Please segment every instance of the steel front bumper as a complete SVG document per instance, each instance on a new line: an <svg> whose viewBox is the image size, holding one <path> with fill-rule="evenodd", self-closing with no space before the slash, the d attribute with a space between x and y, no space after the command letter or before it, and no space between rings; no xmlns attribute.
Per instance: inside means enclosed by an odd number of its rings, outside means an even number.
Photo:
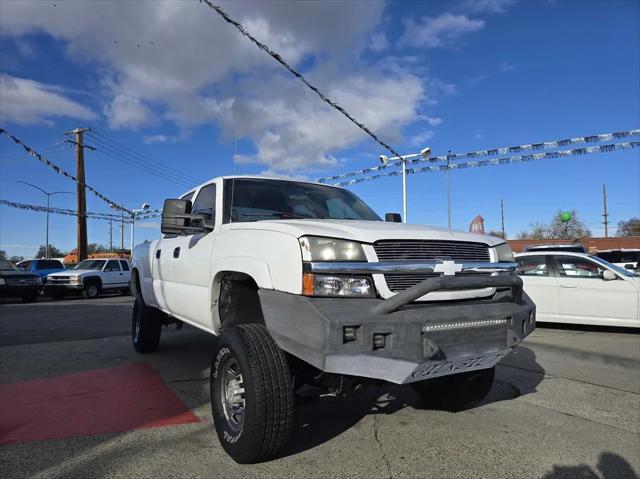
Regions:
<svg viewBox="0 0 640 479"><path fill-rule="evenodd" d="M535 306L522 290L522 281L516 276L464 278L453 276L429 279L387 300L371 299L312 298L267 290L259 291L266 326L282 349L326 372L379 379L401 384L462 372L492 367L535 329ZM417 298L433 290L479 287L501 287L492 298L485 300L411 303Z"/></svg>

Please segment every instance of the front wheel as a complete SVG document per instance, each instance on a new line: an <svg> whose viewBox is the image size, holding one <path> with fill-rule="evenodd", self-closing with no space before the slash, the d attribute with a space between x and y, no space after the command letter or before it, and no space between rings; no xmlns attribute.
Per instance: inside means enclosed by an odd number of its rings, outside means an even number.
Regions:
<svg viewBox="0 0 640 479"><path fill-rule="evenodd" d="M150 353L158 349L161 333L162 323L161 316L161 312L154 308L146 306L141 299L136 299L134 303L132 318L132 342L135 349L138 353Z"/></svg>
<svg viewBox="0 0 640 479"><path fill-rule="evenodd" d="M100 284L96 281L90 281L85 284L83 289L82 294L85 299L93 299L97 298L100 293Z"/></svg>
<svg viewBox="0 0 640 479"><path fill-rule="evenodd" d="M277 345L264 326L255 324L226 327L218 339L212 360L210 379L210 388L213 418L217 434L224 449L236 462L243 464L259 462L273 456L287 444L292 429L293 407L293 397L292 378L285 354Z"/></svg>
<svg viewBox="0 0 640 479"><path fill-rule="evenodd" d="M492 387L495 375L495 367L487 369L473 371L421 381L412 384L414 390L426 405L439 409L451 411L458 411L466 409L485 399Z"/></svg>

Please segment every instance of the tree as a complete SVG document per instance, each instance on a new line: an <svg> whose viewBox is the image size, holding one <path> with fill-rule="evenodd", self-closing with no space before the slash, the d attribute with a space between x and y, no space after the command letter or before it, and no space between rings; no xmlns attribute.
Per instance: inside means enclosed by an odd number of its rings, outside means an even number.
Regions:
<svg viewBox="0 0 640 479"><path fill-rule="evenodd" d="M2 250L0 250L0 260L5 260L7 258L6 251Z"/></svg>
<svg viewBox="0 0 640 479"><path fill-rule="evenodd" d="M95 243L90 243L88 246L88 254L92 254L97 253L109 251L107 247L103 245Z"/></svg>
<svg viewBox="0 0 640 479"><path fill-rule="evenodd" d="M640 218L634 217L626 221L619 221L617 227L617 236L640 236Z"/></svg>
<svg viewBox="0 0 640 479"><path fill-rule="evenodd" d="M584 222L579 219L576 210L570 211L571 217L568 221L562 221L562 211L558 211L555 215L549 228L549 238L556 239L568 239L575 240L584 237L591 237L591 232L584 223Z"/></svg>
<svg viewBox="0 0 640 479"><path fill-rule="evenodd" d="M518 235L518 239L548 239L548 226L541 222L530 223L530 231L521 231Z"/></svg>
<svg viewBox="0 0 640 479"><path fill-rule="evenodd" d="M58 258L66 256L67 253L60 250L54 246L50 244L49 247L49 257ZM46 257L46 245L41 245L36 253L35 258L42 258Z"/></svg>
<svg viewBox="0 0 640 479"><path fill-rule="evenodd" d="M530 231L523 231L518 234L518 239L560 239L575 240L584 237L591 237L591 232L586 226L583 221L580 220L576 211L572 209L569 221L562 221L563 212L559 211L555 214L550 225L540 222L530 224Z"/></svg>
<svg viewBox="0 0 640 479"><path fill-rule="evenodd" d="M17 263L24 260L25 258L22 256L17 256L15 255L10 257L9 256L8 260L13 263Z"/></svg>

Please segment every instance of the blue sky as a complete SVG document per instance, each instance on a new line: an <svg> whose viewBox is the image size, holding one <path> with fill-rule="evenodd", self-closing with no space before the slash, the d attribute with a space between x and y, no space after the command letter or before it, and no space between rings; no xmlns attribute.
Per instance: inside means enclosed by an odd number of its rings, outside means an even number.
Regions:
<svg viewBox="0 0 640 479"><path fill-rule="evenodd" d="M395 148L405 154L429 145L435 155L640 128L640 4L636 1L520 1L482 0L442 2L301 2L220 2L223 7ZM317 178L377 164L382 149L292 79L290 75L198 2L0 2L0 125L32 145L51 154L52 161L74 172L73 151L60 144L66 130L89 125L98 133L184 175L204 179L221 175L263 173ZM481 213L487 229L499 229L499 199L504 198L506 231L511 238L534 221L548 221L557 210L576 210L595 235L603 235L601 187L606 183L611 223L640 215L640 151L634 150L468 170L451 172L453 227L466 230L471 219ZM190 187L176 176L159 178L114 158L114 150L86 140L99 150L87 154L87 183L130 208L147 201L155 208ZM45 196L16 182L23 179L49 190L75 190L74 184L35 161L19 156L20 150L5 138L0 139L0 199L43 205ZM445 179L443 173L409 175L409 222L444 225L447 221ZM0 248L12 255L31 256L44 240L44 215L0 207ZM401 178L395 177L355 185L352 189L379 212L401 211ZM75 247L74 218L51 215L50 243L65 250ZM89 221L89 241L108 244L108 222ZM157 219L137 228L137 240L159 237ZM73 195L52 196L52 206L75 208ZM109 212L108 206L88 193L88 211ZM238 137L236 162L232 161L234 130Z"/></svg>

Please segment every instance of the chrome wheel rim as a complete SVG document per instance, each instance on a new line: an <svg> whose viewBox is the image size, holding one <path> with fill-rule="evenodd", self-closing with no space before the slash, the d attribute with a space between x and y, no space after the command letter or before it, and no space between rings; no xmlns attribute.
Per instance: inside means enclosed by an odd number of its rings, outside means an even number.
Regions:
<svg viewBox="0 0 640 479"><path fill-rule="evenodd" d="M243 427L245 414L246 401L245 397L244 380L238 362L235 357L230 357L225 362L220 369L221 373L219 376L220 380L220 397L223 408L223 412L228 425L231 430L236 433L241 432Z"/></svg>
<svg viewBox="0 0 640 479"><path fill-rule="evenodd" d="M97 296L98 290L97 286L93 285L90 285L88 288L88 292L89 296Z"/></svg>

